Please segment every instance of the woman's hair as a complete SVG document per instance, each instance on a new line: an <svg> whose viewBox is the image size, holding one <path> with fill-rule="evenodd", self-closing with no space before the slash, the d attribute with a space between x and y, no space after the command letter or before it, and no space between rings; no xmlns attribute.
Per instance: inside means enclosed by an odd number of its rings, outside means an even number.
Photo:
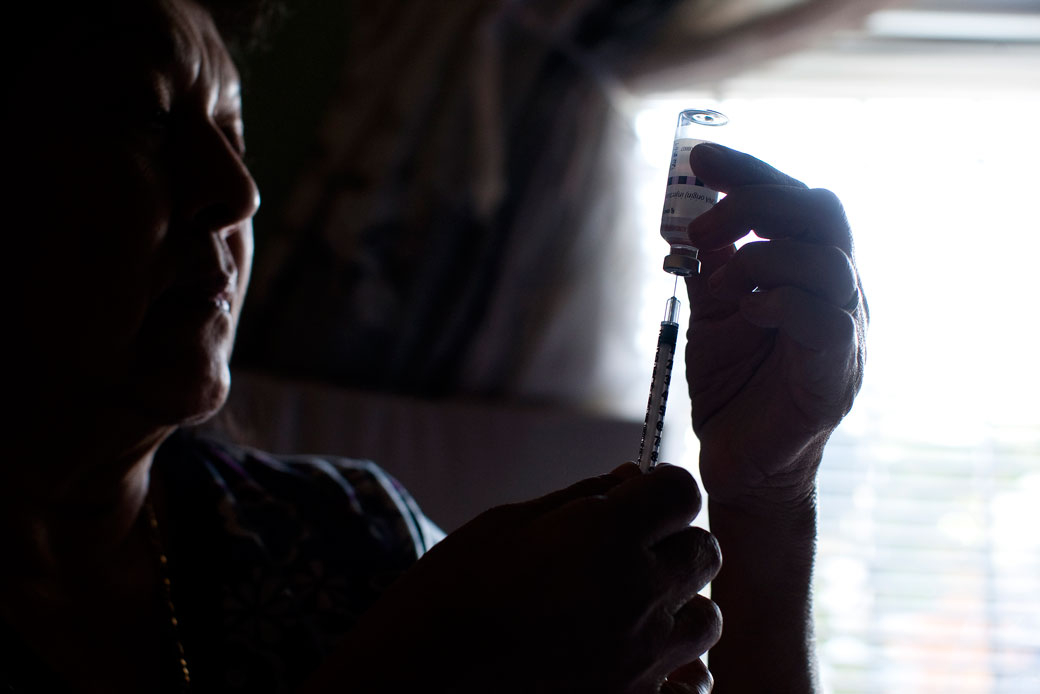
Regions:
<svg viewBox="0 0 1040 694"><path fill-rule="evenodd" d="M237 61L250 51L264 47L269 36L277 27L278 22L284 17L286 10L284 3L279 0L195 0L210 12L223 38Z"/></svg>

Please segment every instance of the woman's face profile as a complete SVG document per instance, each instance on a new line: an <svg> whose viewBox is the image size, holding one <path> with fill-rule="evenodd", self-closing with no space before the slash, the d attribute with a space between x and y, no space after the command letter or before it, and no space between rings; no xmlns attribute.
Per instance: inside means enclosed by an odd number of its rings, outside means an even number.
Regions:
<svg viewBox="0 0 1040 694"><path fill-rule="evenodd" d="M5 146L12 179L4 194L8 223L15 239L7 274L23 392L86 400L92 405L129 409L161 424L177 424L201 419L221 407L229 386L228 362L250 271L253 241L251 220L259 204L258 190L243 162L244 147L238 73L207 12L189 0L128 0L110 16L86 27L70 28L49 37L39 59L30 58L14 89Z"/></svg>

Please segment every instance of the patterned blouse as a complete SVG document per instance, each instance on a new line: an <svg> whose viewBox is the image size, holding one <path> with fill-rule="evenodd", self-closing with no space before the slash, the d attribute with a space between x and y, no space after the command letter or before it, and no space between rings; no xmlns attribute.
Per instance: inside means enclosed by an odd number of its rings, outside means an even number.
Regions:
<svg viewBox="0 0 1040 694"><path fill-rule="evenodd" d="M371 462L306 456L279 457L188 435L176 435L159 450L152 473L162 479L168 519L164 522L172 597L179 617L179 634L191 670L192 688L183 690L176 670L171 672L171 691L276 693L294 691L313 672L333 646L389 583L443 536L396 481ZM49 674L0 623L0 692L61 692L70 690Z"/></svg>

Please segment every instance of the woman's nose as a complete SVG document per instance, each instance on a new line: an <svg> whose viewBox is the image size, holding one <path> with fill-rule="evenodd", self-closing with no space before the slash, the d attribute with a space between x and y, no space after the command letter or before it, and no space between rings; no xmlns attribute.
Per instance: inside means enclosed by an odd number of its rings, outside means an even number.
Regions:
<svg viewBox="0 0 1040 694"><path fill-rule="evenodd" d="M253 217L259 208L260 198L256 183L235 147L224 133L213 122L206 122L184 143L185 149L176 156L182 163L178 173L180 193L177 203L180 213L191 226L204 231L215 233L227 230Z"/></svg>

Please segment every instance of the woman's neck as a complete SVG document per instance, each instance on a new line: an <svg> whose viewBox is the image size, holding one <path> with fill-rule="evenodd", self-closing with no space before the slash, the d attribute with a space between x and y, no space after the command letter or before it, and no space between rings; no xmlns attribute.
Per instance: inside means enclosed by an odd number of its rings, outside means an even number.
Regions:
<svg viewBox="0 0 1040 694"><path fill-rule="evenodd" d="M61 592L67 585L100 580L127 559L123 556L134 543L129 542L149 490L150 470L154 454L173 427L146 427L132 416L116 417L110 412L105 416L91 416L61 427L50 417L47 432L29 424L17 430L12 456L0 471L0 550L17 571L5 571L4 584L13 581L27 588L33 586Z"/></svg>
<svg viewBox="0 0 1040 694"><path fill-rule="evenodd" d="M4 511L0 551L15 547L6 557L18 556L0 580L0 621L44 664L62 680L81 685L83 691L156 691L167 664L174 656L165 637L170 615L163 607L158 556L141 510L149 494L149 472L153 448L147 454L125 463L122 476L98 475L84 479L86 486L77 494L47 497L55 504L44 508L35 506L19 515Z"/></svg>

